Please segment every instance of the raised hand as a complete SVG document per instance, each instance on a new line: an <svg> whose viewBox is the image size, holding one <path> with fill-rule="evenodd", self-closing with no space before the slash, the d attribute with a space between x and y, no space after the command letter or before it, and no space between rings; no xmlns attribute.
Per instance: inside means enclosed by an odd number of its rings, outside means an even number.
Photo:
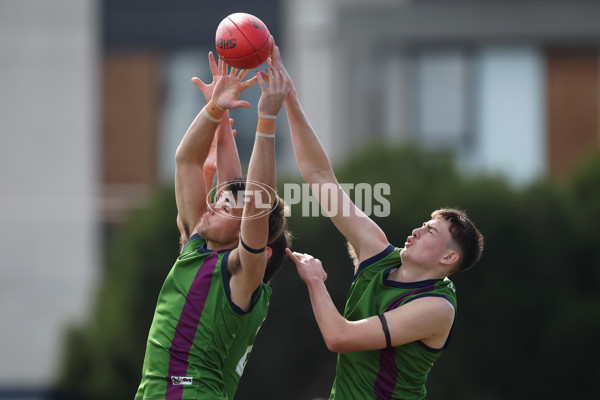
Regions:
<svg viewBox="0 0 600 400"><path fill-rule="evenodd" d="M259 116L264 115L277 116L289 91L291 88L291 82L285 73L276 68L272 67L267 69L266 72L257 71L258 81L262 91L262 94L259 100L258 107L258 112Z"/></svg>
<svg viewBox="0 0 600 400"><path fill-rule="evenodd" d="M242 107L249 108L250 106L248 102L239 99L240 94L245 90L255 84L258 81L256 76L245 81L243 80L247 74L249 70L241 70L232 67L228 74L229 65L220 57L217 69L219 77L218 81L214 85L212 100L214 104L223 109L234 109Z"/></svg>
<svg viewBox="0 0 600 400"><path fill-rule="evenodd" d="M271 56L267 58L267 62L272 68L276 69L282 73L290 83L291 87L291 90L294 90L293 83L289 74L283 64L278 46L274 42L273 36L271 36L272 44Z"/></svg>
<svg viewBox="0 0 600 400"><path fill-rule="evenodd" d="M321 261L308 254L293 252L289 249L286 249L286 252L290 258L296 265L301 280L307 284L314 279L324 281L327 279L327 275L322 266Z"/></svg>
<svg viewBox="0 0 600 400"><path fill-rule="evenodd" d="M215 60L212 50L208 55L209 60L209 64L212 75L212 82L209 84L204 83L202 80L197 77L194 77L190 80L199 88L200 88L207 102L211 100L213 95L213 89L220 77L219 73L219 69Z"/></svg>

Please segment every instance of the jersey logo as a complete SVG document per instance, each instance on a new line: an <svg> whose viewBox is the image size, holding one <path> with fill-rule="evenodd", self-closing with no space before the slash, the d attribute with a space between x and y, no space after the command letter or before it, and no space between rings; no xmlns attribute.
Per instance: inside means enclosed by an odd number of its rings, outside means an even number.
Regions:
<svg viewBox="0 0 600 400"><path fill-rule="evenodd" d="M456 293L456 290L454 285L451 281L448 285L448 289L449 288L454 292L452 293Z"/></svg>
<svg viewBox="0 0 600 400"><path fill-rule="evenodd" d="M181 376L177 377L175 376L171 376L172 384L175 385L192 385L193 381L193 377L185 377Z"/></svg>
<svg viewBox="0 0 600 400"><path fill-rule="evenodd" d="M236 373L241 377L243 373L247 360L248 356L251 351L254 345L250 345L240 360L236 368Z"/></svg>

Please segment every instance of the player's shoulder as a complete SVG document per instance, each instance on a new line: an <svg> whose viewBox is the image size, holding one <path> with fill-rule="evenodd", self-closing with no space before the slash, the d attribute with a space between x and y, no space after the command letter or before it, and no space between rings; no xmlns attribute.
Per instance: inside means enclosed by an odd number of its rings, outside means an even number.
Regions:
<svg viewBox="0 0 600 400"><path fill-rule="evenodd" d="M401 264L400 249L388 243L386 247L379 252L360 262L357 267L355 273L355 280L360 275L366 272L366 271L375 272L386 269L390 267L399 265Z"/></svg>
<svg viewBox="0 0 600 400"><path fill-rule="evenodd" d="M454 304L445 297L437 296L421 296L410 301L402 306L397 308L397 312L406 313L410 308L412 315L419 315L428 320L437 321L443 323L445 321L452 322L455 316L456 310Z"/></svg>
<svg viewBox="0 0 600 400"><path fill-rule="evenodd" d="M456 293L456 287L454 283L447 277L446 277L439 282L437 286L440 288L450 291L453 293Z"/></svg>
<svg viewBox="0 0 600 400"><path fill-rule="evenodd" d="M197 233L188 238L185 242L182 247L180 257L190 253L199 251L206 246L206 240Z"/></svg>
<svg viewBox="0 0 600 400"><path fill-rule="evenodd" d="M434 292L438 293L447 297L454 303L456 302L456 294L457 292L455 284L447 277L437 282L435 286Z"/></svg>
<svg viewBox="0 0 600 400"><path fill-rule="evenodd" d="M446 308L450 307L453 313L457 305L456 289L453 282L449 278L445 278L436 281L433 286L433 289L422 293L416 294L410 299L412 301L420 299L426 299L425 301L430 304L439 304Z"/></svg>

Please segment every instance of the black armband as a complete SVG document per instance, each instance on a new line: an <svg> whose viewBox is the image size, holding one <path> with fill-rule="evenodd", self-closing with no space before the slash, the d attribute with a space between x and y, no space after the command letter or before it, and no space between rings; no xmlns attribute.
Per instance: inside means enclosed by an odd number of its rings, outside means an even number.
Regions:
<svg viewBox="0 0 600 400"><path fill-rule="evenodd" d="M378 316L381 322L383 331L384 331L385 336L386 340L386 345L387 347L391 347L391 340L389 330L385 316L382 314L378 315Z"/></svg>
<svg viewBox="0 0 600 400"><path fill-rule="evenodd" d="M254 249L245 244L243 240L240 235L240 242L243 248L247 251L254 254L259 254L266 250L266 246L260 249Z"/></svg>

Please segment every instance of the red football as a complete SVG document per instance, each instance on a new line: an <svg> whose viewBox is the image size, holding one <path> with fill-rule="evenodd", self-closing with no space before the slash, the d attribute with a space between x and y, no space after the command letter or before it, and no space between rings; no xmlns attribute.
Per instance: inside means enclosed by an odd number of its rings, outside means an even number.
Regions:
<svg viewBox="0 0 600 400"><path fill-rule="evenodd" d="M216 35L216 49L218 54L223 57L230 66L246 69L250 69L255 68L262 64L270 56L271 50L270 32L264 23L258 18L250 14L244 13L235 13L228 16L220 22L217 28Z"/></svg>

